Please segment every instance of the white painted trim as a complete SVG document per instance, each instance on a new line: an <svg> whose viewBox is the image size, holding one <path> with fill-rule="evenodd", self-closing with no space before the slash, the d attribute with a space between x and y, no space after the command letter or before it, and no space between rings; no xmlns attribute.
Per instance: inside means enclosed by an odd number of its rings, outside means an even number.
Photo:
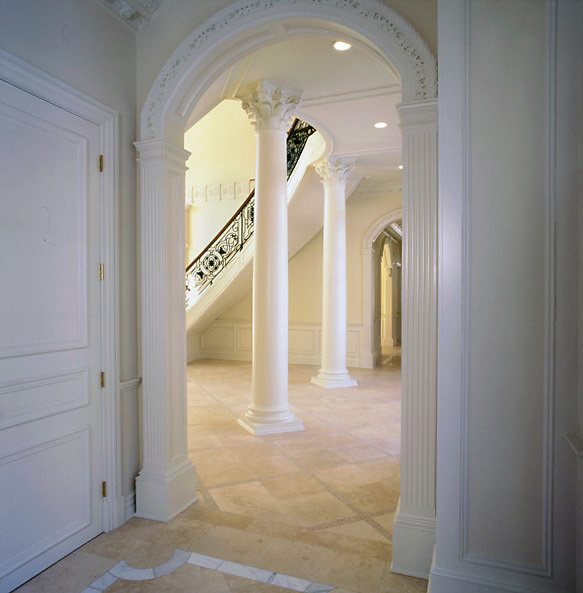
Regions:
<svg viewBox="0 0 583 593"><path fill-rule="evenodd" d="M114 110L7 52L0 48L0 79L20 89L83 118L100 127L101 152L104 156L105 169L101 176L101 214L100 231L101 255L104 266L104 279L102 283L101 316L102 369L106 377L106 386L102 390L102 422L104 478L114 494L114 498L118 498L121 485L121 466L119 412L119 400L116 387L118 374L118 345L117 320L119 316L119 305L116 290L118 283L118 244L119 114ZM117 527L120 523L115 516L107 512L104 503L103 527L106 531Z"/></svg>
<svg viewBox="0 0 583 593"><path fill-rule="evenodd" d="M435 59L425 43L409 23L390 7L375 0L361 0L357 3L348 3L341 0L321 0L316 3L311 0L239 0L215 14L195 29L178 47L161 70L151 88L141 113L140 140L162 138L165 134L167 117L184 128L191 111L216 72L224 69L254 49L275 41L273 32L264 30L271 24L284 24L297 18L325 20L326 26L318 23L318 29L291 26L278 28L288 35L301 35L339 31L347 35L346 27L353 29L360 39L368 39L367 49L376 53L401 78L403 98L409 101L434 99L437 94L437 71ZM232 47L231 52L216 51L216 40L220 37ZM261 32L258 36L255 29Z"/></svg>
<svg viewBox="0 0 583 593"><path fill-rule="evenodd" d="M554 384L556 287L555 282L556 259L555 250L555 210L556 128L557 0L547 0L546 74L547 108L545 127L547 136L546 167L547 185L546 189L545 244L545 325L543 385L543 463L541 533L542 547L540 564L505 561L469 552L470 444L470 374L469 361L470 343L472 235L470 231L472 223L471 205L469 201L464 204L464 225L463 272L464 276L462 346L463 357L462 378L462 432L461 449L462 461L460 485L461 489L462 507L460 531L460 556L463 561L501 570L510 570L535 576L552 577L552 493L554 445ZM464 155L465 183L465 196L471 196L472 182L470 147L470 124L468 119L465 126L466 132ZM464 6L465 30L465 55L470 56L471 25L469 15L470 5L465 1ZM466 117L470 118L470 83L471 79L469 59L466 61L465 79Z"/></svg>
<svg viewBox="0 0 583 593"><path fill-rule="evenodd" d="M366 89L334 95L315 97L302 101L302 107L312 107L322 105L327 105L332 103L347 102L391 95L401 93L401 89L400 85L395 85L391 86L387 86L370 89Z"/></svg>
<svg viewBox="0 0 583 593"><path fill-rule="evenodd" d="M363 239L362 254L362 268L363 272L362 285L362 313L363 327L361 335L361 344L360 349L363 368L374 368L380 353L376 348L376 338L374 313L375 293L381 286L376 286L374 269L375 261L373 244L383 230L391 223L404 217L402 209L398 209L390 212L377 219L369 228Z"/></svg>
<svg viewBox="0 0 583 593"><path fill-rule="evenodd" d="M134 490L125 496L124 511L125 521L127 521L136 515L136 496Z"/></svg>
<svg viewBox="0 0 583 593"><path fill-rule="evenodd" d="M199 358L222 360L252 361L252 351L251 346L245 346L242 337L244 332L252 333L252 325L250 321L215 320L200 336L201 345ZM288 360L290 364L302 364L319 366L321 362L321 324L290 324L288 332L290 336L290 343L288 353ZM354 368L371 368L364 365L360 354L362 327L350 324L347 328L347 366ZM213 347L205 347L205 337L218 330L229 333L229 338ZM311 344L308 348L293 347L294 333L301 333ZM355 346L351 349L351 343Z"/></svg>
<svg viewBox="0 0 583 593"><path fill-rule="evenodd" d="M526 585L521 583L494 579L474 574L469 574L437 567L432 570L430 582L432 590L439 591L447 591L447 593L495 593L572 593L572 590L563 589L559 589L551 583L548 587L530 584Z"/></svg>

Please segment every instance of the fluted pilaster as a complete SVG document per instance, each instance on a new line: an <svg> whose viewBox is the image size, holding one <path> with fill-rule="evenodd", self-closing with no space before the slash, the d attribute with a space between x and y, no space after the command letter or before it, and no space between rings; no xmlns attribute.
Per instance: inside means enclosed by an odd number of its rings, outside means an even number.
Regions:
<svg viewBox="0 0 583 593"><path fill-rule="evenodd" d="M288 401L288 253L287 230L287 175L286 132L294 111L299 105L300 97L282 90L262 80L255 91L242 99L242 104L255 128L257 136L257 164L255 198L255 247L253 271L253 352L252 383L253 401L238 422L253 435L261 435L302 430L304 425L295 418Z"/></svg>
<svg viewBox="0 0 583 593"><path fill-rule="evenodd" d="M321 367L317 375L311 379L312 383L321 387L328 388L357 386L357 382L351 378L346 367L346 218L345 214L346 184L354 166L354 162L336 157L329 157L317 164L315 168L323 183L325 195L324 205L323 253L322 328L322 354Z"/></svg>
<svg viewBox="0 0 583 593"><path fill-rule="evenodd" d="M437 102L432 102L399 105L403 140L403 269L402 287L403 303L402 354L402 432L400 501L393 527L393 571L412 575L428 577L435 539L436 383L437 341Z"/></svg>
<svg viewBox="0 0 583 593"><path fill-rule="evenodd" d="M164 521L168 521L196 499L196 472L187 454L185 393L186 389L185 309L184 304L184 177L187 152L166 142L154 140L135 144L139 152L140 178L140 207L141 228L149 231L141 235L141 260L142 292L141 296L142 406L143 425L142 442L142 468L136 480L136 503L138 516Z"/></svg>

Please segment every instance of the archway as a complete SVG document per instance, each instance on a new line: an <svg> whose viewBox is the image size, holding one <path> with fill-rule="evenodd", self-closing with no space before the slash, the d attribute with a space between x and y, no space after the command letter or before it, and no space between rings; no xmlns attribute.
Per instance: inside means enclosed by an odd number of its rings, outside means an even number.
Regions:
<svg viewBox="0 0 583 593"><path fill-rule="evenodd" d="M416 326L404 328L402 475L401 499L394 529L394 571L427 578L434 542L435 516L435 485L436 239L436 176L437 88L435 59L411 26L389 7L367 0L354 5L331 0L315 3L310 0L271 0L250 5L240 0L213 16L189 35L163 67L150 91L141 114L141 137L137 144L141 176L141 282L143 406L143 466L136 483L138 516L167 521L195 500L195 470L186 453L185 398L185 340L183 251L184 247L184 163L188 154L182 148L183 134L201 97L219 72L251 50L274 42L277 35L291 36L327 30L362 43L400 77L403 101L399 108L403 132L404 202L405 260L413 254L415 260L403 282L405 316Z"/></svg>
<svg viewBox="0 0 583 593"><path fill-rule="evenodd" d="M362 300L363 312L363 358L368 368L373 368L378 355L375 337L375 293L378 288L375 282L375 255L373 247L374 243L385 228L392 223L403 218L403 210L399 209L388 213L376 221L368 230L363 240L362 252L363 264Z"/></svg>

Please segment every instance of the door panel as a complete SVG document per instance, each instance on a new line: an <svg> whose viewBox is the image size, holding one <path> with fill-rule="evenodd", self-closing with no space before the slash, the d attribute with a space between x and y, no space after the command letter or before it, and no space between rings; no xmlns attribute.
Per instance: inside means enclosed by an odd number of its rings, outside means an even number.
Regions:
<svg viewBox="0 0 583 593"><path fill-rule="evenodd" d="M100 378L101 365L99 260L100 194L98 163L100 127L4 82L0 82L0 268L3 274L0 295L0 527L0 590L7 592L102 531L102 517L100 489L102 470Z"/></svg>

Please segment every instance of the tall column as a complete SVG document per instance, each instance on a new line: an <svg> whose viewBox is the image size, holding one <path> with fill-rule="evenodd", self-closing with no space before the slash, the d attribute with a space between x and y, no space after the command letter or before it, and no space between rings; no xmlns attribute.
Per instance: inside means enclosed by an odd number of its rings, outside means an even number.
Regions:
<svg viewBox="0 0 583 593"><path fill-rule="evenodd" d="M357 381L351 378L346 367L346 219L345 215L346 183L354 166L354 162L336 157L330 157L316 165L316 170L322 181L325 193L324 206L323 249L322 353L321 367L317 375L310 380L313 384L326 388L346 387L357 386Z"/></svg>
<svg viewBox="0 0 583 593"><path fill-rule="evenodd" d="M437 101L411 104L403 104L398 107L401 124L403 147L403 233L402 302L403 311L402 340L402 417L400 499L393 526L393 553L392 570L399 573L428 578L435 541L436 387L437 339Z"/></svg>
<svg viewBox="0 0 583 593"><path fill-rule="evenodd" d="M257 164L255 198L255 247L253 269L253 354L252 383L253 401L238 422L253 435L262 435L303 430L303 423L295 418L288 401L288 253L287 230L287 166L286 133L292 116L301 98L262 81L254 92L242 99L242 104L256 130L257 142Z"/></svg>
<svg viewBox="0 0 583 593"><path fill-rule="evenodd" d="M185 163L189 153L165 141L153 140L136 143L139 154L141 185L139 206L142 232L140 246L142 286L141 303L141 354L143 431L141 436L142 446L142 468L136 480L136 504L138 516L163 521L168 521L196 500L196 471L187 454L185 394L186 390L185 306L184 281L185 260L184 253L184 185Z"/></svg>

